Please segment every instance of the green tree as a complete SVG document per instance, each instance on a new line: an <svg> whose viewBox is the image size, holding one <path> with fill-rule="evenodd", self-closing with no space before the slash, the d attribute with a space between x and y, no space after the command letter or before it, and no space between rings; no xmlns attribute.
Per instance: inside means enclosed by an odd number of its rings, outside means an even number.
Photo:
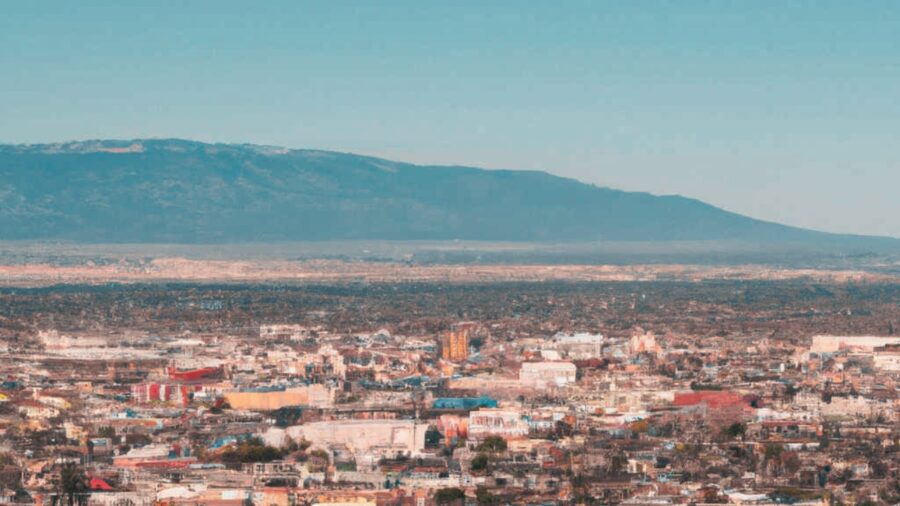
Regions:
<svg viewBox="0 0 900 506"><path fill-rule="evenodd" d="M71 462L67 462L60 468L59 492L54 498L54 504L63 501L69 506L73 506L77 505L82 506L86 504L90 493L89 481L83 470L80 466Z"/></svg>
<svg viewBox="0 0 900 506"><path fill-rule="evenodd" d="M471 471L483 471L487 469L489 461L488 455L484 453L480 453L471 461Z"/></svg>
<svg viewBox="0 0 900 506"><path fill-rule="evenodd" d="M493 453L506 451L508 447L506 440L499 436L488 436L475 448L480 452L486 452Z"/></svg>
<svg viewBox="0 0 900 506"><path fill-rule="evenodd" d="M560 420L555 423L554 428L554 436L558 438L563 438L570 437L574 435L574 429L572 425L562 420ZM643 421L643 430L645 433L646 429L647 423Z"/></svg>
<svg viewBox="0 0 900 506"><path fill-rule="evenodd" d="M476 489L476 501L478 505L483 506L491 506L498 505L500 502L499 498L489 492L487 488L483 486L478 486Z"/></svg>
<svg viewBox="0 0 900 506"><path fill-rule="evenodd" d="M254 438L243 442L236 446L228 449L220 454L221 461L227 463L242 463L269 462L280 459L286 454L281 449L266 445L259 438Z"/></svg>
<svg viewBox="0 0 900 506"><path fill-rule="evenodd" d="M743 437L746 433L746 426L742 423L737 422L730 425L723 430L726 436L732 439L739 437Z"/></svg>
<svg viewBox="0 0 900 506"><path fill-rule="evenodd" d="M443 488L438 490L435 494L434 498L436 503L440 505L462 504L465 498L465 494L463 490L453 487L455 488Z"/></svg>

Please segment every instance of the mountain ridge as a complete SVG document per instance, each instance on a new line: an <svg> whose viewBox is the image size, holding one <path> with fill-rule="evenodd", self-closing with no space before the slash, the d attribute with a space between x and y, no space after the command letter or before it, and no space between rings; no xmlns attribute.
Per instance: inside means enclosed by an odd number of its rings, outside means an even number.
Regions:
<svg viewBox="0 0 900 506"><path fill-rule="evenodd" d="M351 153L246 144L205 143L178 139L138 139L130 140L96 140L24 145L0 144L0 240L64 240L93 243L226 243L310 240L471 240L556 242L726 240L900 244L899 239L820 232L754 219L687 197L623 191L594 185L540 171L411 164Z"/></svg>

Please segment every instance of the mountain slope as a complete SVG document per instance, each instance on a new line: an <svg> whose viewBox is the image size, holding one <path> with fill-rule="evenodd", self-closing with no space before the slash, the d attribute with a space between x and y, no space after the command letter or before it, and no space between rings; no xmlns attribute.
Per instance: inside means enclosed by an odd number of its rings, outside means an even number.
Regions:
<svg viewBox="0 0 900 506"><path fill-rule="evenodd" d="M816 241L839 237L755 220L680 196L660 196L601 188L541 172L412 165L356 155L307 150L293 150L245 145L214 145L178 140L144 140L136 141L96 141L50 145L0 146L0 240L55 239L91 242L194 243L258 242L339 239L439 240L448 239L529 241L678 240Z"/></svg>

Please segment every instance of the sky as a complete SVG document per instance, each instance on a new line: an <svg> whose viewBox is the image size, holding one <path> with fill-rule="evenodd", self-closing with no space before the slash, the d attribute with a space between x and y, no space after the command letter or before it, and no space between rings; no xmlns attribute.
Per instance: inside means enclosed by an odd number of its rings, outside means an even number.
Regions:
<svg viewBox="0 0 900 506"><path fill-rule="evenodd" d="M726 209L759 218L823 231L900 236L900 2L892 1L546 1L419 1L240 2L218 1L97 2L3 2L0 11L0 143L34 143L103 138L175 137L218 142L240 142L363 153L407 162L539 170L615 188L694 197Z"/></svg>

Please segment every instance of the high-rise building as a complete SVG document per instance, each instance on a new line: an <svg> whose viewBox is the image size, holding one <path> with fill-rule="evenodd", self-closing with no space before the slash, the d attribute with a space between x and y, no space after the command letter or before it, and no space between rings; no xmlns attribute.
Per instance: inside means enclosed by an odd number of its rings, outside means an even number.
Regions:
<svg viewBox="0 0 900 506"><path fill-rule="evenodd" d="M440 349L442 359L450 361L464 361L468 356L468 337L469 331L466 327L444 333L441 337Z"/></svg>

